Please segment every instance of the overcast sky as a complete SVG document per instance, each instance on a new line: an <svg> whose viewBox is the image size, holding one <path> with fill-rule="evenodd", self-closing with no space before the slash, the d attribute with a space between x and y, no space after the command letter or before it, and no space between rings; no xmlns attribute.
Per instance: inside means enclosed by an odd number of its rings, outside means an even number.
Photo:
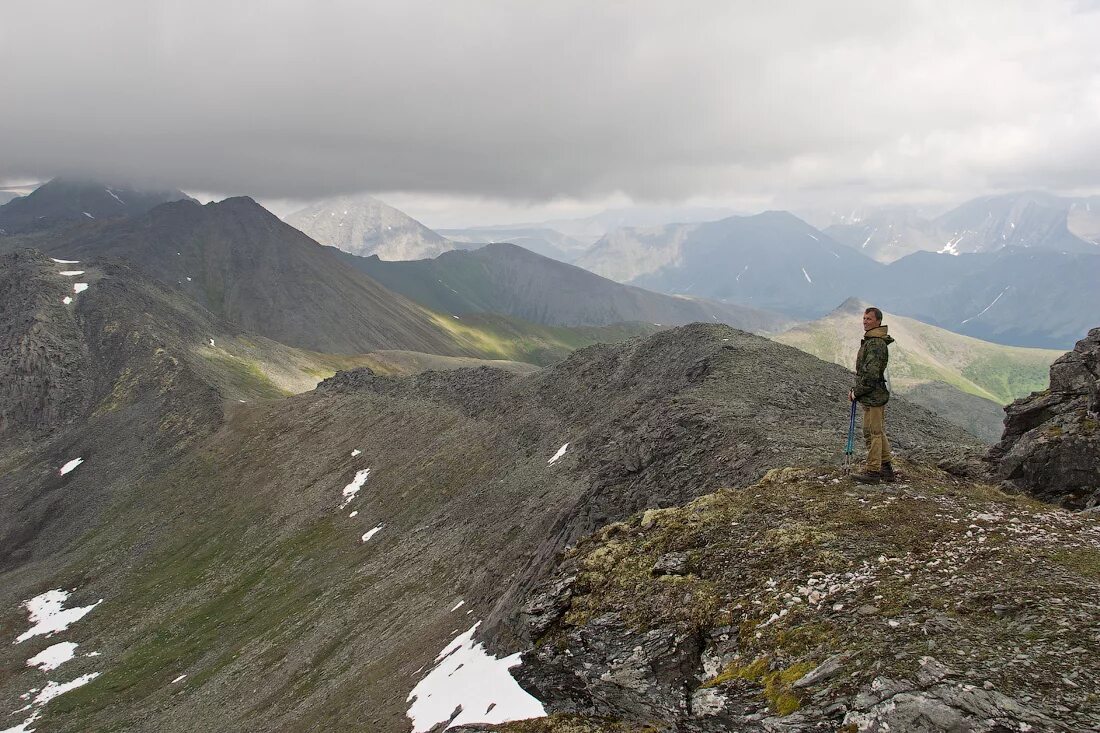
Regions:
<svg viewBox="0 0 1100 733"><path fill-rule="evenodd" d="M479 2L471 0L368 2L42 1L4 4L0 22L0 182L72 174L163 184L212 195L246 193L278 207L332 194L369 190L435 226L517 220L634 201L731 205L737 208L833 206L892 201L941 202L1025 187L1077 193L1100 190L1100 4L1078 1L825 2Z"/></svg>

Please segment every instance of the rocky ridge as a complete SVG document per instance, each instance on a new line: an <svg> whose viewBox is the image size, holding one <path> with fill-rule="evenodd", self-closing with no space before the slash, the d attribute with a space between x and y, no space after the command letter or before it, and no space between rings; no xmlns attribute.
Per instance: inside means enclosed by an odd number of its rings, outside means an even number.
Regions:
<svg viewBox="0 0 1100 733"><path fill-rule="evenodd" d="M1088 731L1100 726L1100 701L1091 683L1100 672L1100 640L1094 622L1100 612L1100 518L1072 513L907 463L905 482L889 487L859 487L829 469L777 469L746 490L711 493L680 507L646 511L605 527L567 553L552 579L530 598L525 610L529 631L538 641L515 673L523 687L544 701L551 718L492 727L467 726L465 731L910 731Z"/></svg>
<svg viewBox="0 0 1100 733"><path fill-rule="evenodd" d="M1093 508L1100 505L1100 328L1095 328L1071 350L1056 360L1050 369L1050 389L1017 400L1006 408L1005 430L1001 441L991 448L988 457L996 476L1009 487L1073 509Z"/></svg>

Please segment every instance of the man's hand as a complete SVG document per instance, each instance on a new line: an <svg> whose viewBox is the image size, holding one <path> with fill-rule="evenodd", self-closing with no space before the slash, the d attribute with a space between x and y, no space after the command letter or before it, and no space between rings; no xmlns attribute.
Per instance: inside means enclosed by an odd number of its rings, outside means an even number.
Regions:
<svg viewBox="0 0 1100 733"><path fill-rule="evenodd" d="M850 402L854 402L855 401L854 390L850 390L848 397Z"/></svg>

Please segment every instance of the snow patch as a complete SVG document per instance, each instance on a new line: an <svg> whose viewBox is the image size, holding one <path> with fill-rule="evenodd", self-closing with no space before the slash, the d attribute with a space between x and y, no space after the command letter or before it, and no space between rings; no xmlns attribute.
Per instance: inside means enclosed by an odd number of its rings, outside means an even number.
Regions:
<svg viewBox="0 0 1100 733"><path fill-rule="evenodd" d="M210 347L215 347L215 342L213 338L209 338L209 343Z"/></svg>
<svg viewBox="0 0 1100 733"><path fill-rule="evenodd" d="M424 733L437 724L449 721L448 728L474 722L492 724L546 715L542 703L520 687L508 670L520 664L520 653L497 659L487 653L482 644L473 642L474 631L481 625L479 621L466 632L457 637L437 656L435 665L407 696L410 706L406 714L412 722L413 733ZM451 715L460 705L462 712L451 721Z"/></svg>
<svg viewBox="0 0 1100 733"><path fill-rule="evenodd" d="M66 462L59 470L59 475L64 475L76 469L83 462L83 458L79 457Z"/></svg>
<svg viewBox="0 0 1100 733"><path fill-rule="evenodd" d="M175 684L180 682L186 678L188 674L182 674L172 680L170 684Z"/></svg>
<svg viewBox="0 0 1100 733"><path fill-rule="evenodd" d="M27 666L37 667L43 671L52 671L73 658L78 644L71 642L62 642L52 645L25 661Z"/></svg>
<svg viewBox="0 0 1100 733"><path fill-rule="evenodd" d="M351 452L351 456L354 457L359 455L363 452L359 449L353 449Z"/></svg>
<svg viewBox="0 0 1100 733"><path fill-rule="evenodd" d="M88 289L89 285L86 283L74 283L73 288L75 294L78 294Z"/></svg>
<svg viewBox="0 0 1100 733"><path fill-rule="evenodd" d="M568 441L566 444L562 445L552 457L548 461L548 465L552 465L562 457L566 452L568 448L569 444Z"/></svg>
<svg viewBox="0 0 1100 733"><path fill-rule="evenodd" d="M353 518L357 516L359 512L358 513L358 509L353 511L348 514L349 518Z"/></svg>
<svg viewBox="0 0 1100 733"><path fill-rule="evenodd" d="M85 212L82 212L85 216L91 219L95 219L95 217L88 212L84 211Z"/></svg>
<svg viewBox="0 0 1100 733"><path fill-rule="evenodd" d="M64 271L60 271L59 275L68 277L77 276L84 274L86 272L83 270L68 270Z"/></svg>
<svg viewBox="0 0 1100 733"><path fill-rule="evenodd" d="M49 258L54 262L60 264L79 264L80 261L68 260L53 258Z"/></svg>
<svg viewBox="0 0 1100 733"><path fill-rule="evenodd" d="M378 525L362 535L361 540L364 543L368 542L369 540L383 528L383 523Z"/></svg>
<svg viewBox="0 0 1100 733"><path fill-rule="evenodd" d="M996 304L1005 293L1012 286L1006 286L991 303L976 315L962 321L960 325L964 324L981 316Z"/></svg>
<svg viewBox="0 0 1100 733"><path fill-rule="evenodd" d="M340 510L347 507L355 497L367 480L371 470L370 468L359 470L353 479L342 491L343 501L340 506Z"/></svg>
<svg viewBox="0 0 1100 733"><path fill-rule="evenodd" d="M71 304L73 300L71 296L65 296L63 299L63 304L67 305Z"/></svg>
<svg viewBox="0 0 1100 733"><path fill-rule="evenodd" d="M115 200L124 205L124 203L111 189L107 188L106 190L108 194L114 198Z"/></svg>
<svg viewBox="0 0 1100 733"><path fill-rule="evenodd" d="M19 725L6 729L0 733L30 733L36 729L28 727L41 715L41 707L56 697L86 684L99 676L98 672L83 675L67 683L60 684L50 680L30 704L21 710L33 708L32 714ZM22 700L27 698L21 695Z"/></svg>
<svg viewBox="0 0 1100 733"><path fill-rule="evenodd" d="M450 609L450 612L454 612L460 608L465 604L465 600L460 600L457 604Z"/></svg>
<svg viewBox="0 0 1100 733"><path fill-rule="evenodd" d="M22 603L23 607L27 610L32 627L16 638L16 644L38 635L51 635L67 629L69 625L81 619L96 607L102 600L88 606L68 609L63 608L70 594L67 590L49 590Z"/></svg>

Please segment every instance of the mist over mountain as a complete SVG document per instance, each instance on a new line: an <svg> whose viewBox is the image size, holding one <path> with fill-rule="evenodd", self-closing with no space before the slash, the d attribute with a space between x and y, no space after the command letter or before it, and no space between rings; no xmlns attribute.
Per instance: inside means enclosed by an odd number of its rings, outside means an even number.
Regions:
<svg viewBox="0 0 1100 733"><path fill-rule="evenodd" d="M620 228L642 228L659 227L674 223L684 223L714 221L739 213L732 209L723 207L679 206L668 206L652 205L615 208L605 210L587 217L556 219L531 224L515 225L499 225L504 229L526 227L552 229L586 244L593 244L602 237Z"/></svg>
<svg viewBox="0 0 1100 733"><path fill-rule="evenodd" d="M543 256L563 262L571 262L588 249L588 245L558 231L547 228L525 228L487 227L485 228L450 229L438 229L437 233L456 243L478 246L495 243L509 243L517 245ZM461 249L470 249L475 247L467 246L455 246Z"/></svg>
<svg viewBox="0 0 1100 733"><path fill-rule="evenodd" d="M305 233L318 242L361 256L376 255L385 260L405 260L432 257L454 248L454 244L404 213L368 195L363 194L326 199L284 217L286 222Z"/></svg>
<svg viewBox="0 0 1100 733"><path fill-rule="evenodd" d="M122 186L111 186L96 182L56 178L44 184L25 196L14 198L0 207L0 236L21 234L48 229L59 225L84 222L90 220L140 216L156 206L168 202L191 198L179 190L152 191Z"/></svg>

